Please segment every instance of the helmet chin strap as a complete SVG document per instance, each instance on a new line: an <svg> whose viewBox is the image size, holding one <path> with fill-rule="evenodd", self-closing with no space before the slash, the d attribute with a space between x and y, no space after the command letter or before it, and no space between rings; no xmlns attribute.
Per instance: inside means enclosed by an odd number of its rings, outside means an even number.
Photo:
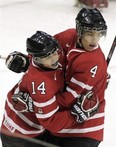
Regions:
<svg viewBox="0 0 116 147"><path fill-rule="evenodd" d="M82 43L80 36L77 40L76 47L79 48L83 48L84 49L83 45L82 44Z"/></svg>

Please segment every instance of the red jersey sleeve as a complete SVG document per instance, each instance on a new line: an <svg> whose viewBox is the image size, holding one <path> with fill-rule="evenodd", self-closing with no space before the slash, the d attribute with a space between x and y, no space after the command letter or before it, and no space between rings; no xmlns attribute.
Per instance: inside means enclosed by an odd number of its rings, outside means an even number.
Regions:
<svg viewBox="0 0 116 147"><path fill-rule="evenodd" d="M106 61L101 49L97 49L91 52L88 52L76 49L72 49L68 55L68 65L66 77L67 86L66 87L66 92L62 93L64 94L57 95L57 99L60 106L65 107L71 107L72 104L76 102L77 98L79 98L81 94L83 94L89 90L93 90L95 94L99 97L100 101L103 101L104 97L104 92L106 85L107 67Z"/></svg>

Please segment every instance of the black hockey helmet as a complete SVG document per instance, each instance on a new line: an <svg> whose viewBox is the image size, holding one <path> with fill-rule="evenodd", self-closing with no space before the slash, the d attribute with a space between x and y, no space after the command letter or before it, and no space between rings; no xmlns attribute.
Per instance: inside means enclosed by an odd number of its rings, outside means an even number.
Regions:
<svg viewBox="0 0 116 147"><path fill-rule="evenodd" d="M80 38L84 30L93 30L104 31L102 32L104 36L105 34L106 36L107 27L106 23L102 15L99 11L99 10L95 8L93 9L82 8L78 14L75 20L76 20L76 29L78 33L78 34Z"/></svg>
<svg viewBox="0 0 116 147"><path fill-rule="evenodd" d="M61 47L59 46L58 42L59 41L57 41L50 35L42 31L37 31L34 35L29 38L27 38L26 44L27 48L27 52L33 56L34 57L46 57L53 53L54 52Z"/></svg>

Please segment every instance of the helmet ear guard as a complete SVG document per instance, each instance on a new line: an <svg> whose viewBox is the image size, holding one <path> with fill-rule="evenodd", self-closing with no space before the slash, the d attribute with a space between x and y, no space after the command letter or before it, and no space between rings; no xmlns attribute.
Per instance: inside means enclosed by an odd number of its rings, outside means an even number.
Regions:
<svg viewBox="0 0 116 147"><path fill-rule="evenodd" d="M75 20L76 20L76 29L79 36L80 37L82 36L83 32L87 30L88 32L88 30L92 30L101 31L103 35L106 35L107 30L107 26L105 21L102 15L96 8L94 9L89 9L83 8L78 14Z"/></svg>

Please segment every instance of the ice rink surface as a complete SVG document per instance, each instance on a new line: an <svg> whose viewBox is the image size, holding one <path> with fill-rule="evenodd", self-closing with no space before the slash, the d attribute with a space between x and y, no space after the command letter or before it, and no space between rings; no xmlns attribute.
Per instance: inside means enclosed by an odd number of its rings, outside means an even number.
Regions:
<svg viewBox="0 0 116 147"><path fill-rule="evenodd" d="M31 36L33 34L38 30L42 30L47 32L52 35L65 30L66 29L75 27L75 18L77 14L81 7L74 7L75 0L0 0L0 55L7 56L11 52L15 50L21 51L26 54L26 48L25 46L26 38ZM116 99L115 101L116 93L116 51L115 51L109 66L108 71L111 75L111 80L108 88L105 93L106 103L105 129L104 136L104 140L99 147L116 147L116 134L115 136L116 128ZM5 61L0 58L0 123L1 125L2 118L4 111L4 105L7 93L14 85L14 84L18 82L22 74L17 74L10 71L5 67ZM116 4L116 0L111 0L113 1L109 1L109 7L107 8L100 9L103 15L106 20L108 27L107 37L101 41L101 46L106 57L107 57L110 48L115 35L116 35L116 10L115 8ZM1 147L1 143L0 146Z"/></svg>

